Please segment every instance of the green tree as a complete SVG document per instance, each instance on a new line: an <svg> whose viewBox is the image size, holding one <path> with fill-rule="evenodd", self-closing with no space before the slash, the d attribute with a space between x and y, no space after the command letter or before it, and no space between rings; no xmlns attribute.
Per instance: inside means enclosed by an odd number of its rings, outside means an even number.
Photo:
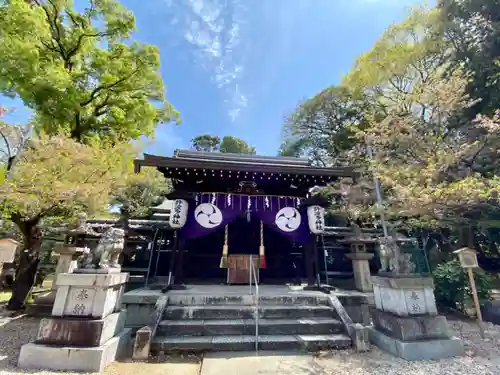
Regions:
<svg viewBox="0 0 500 375"><path fill-rule="evenodd" d="M248 145L248 143L241 139L236 137L230 136L224 136L221 143L220 142L219 151L223 153L227 153L246 154L251 155L256 154L256 148Z"/></svg>
<svg viewBox="0 0 500 375"><path fill-rule="evenodd" d="M167 181L162 174L155 169L149 168L145 168L140 173L127 175L124 184L112 193L111 204L121 206L130 217L141 218L149 217L151 207L155 206L161 203L166 196L171 190L170 181Z"/></svg>
<svg viewBox="0 0 500 375"><path fill-rule="evenodd" d="M286 118L284 126L284 139L279 152L281 156L308 156L313 163L324 166L337 164L342 164L346 158L346 152L352 149L356 142L355 129L363 126L363 120L362 101L352 96L347 88L331 86L312 98L299 104L293 113Z"/></svg>
<svg viewBox="0 0 500 375"><path fill-rule="evenodd" d="M466 109L466 114L469 119L473 119L479 113L492 116L500 106L500 95L497 87L500 73L500 8L497 0L441 0L439 5L442 24L446 37L452 47L451 51L454 67L463 65L471 74L471 78L467 86L467 92L475 101L474 105Z"/></svg>
<svg viewBox="0 0 500 375"><path fill-rule="evenodd" d="M102 211L108 205L111 192L123 185L125 176L131 172L131 150L128 144L107 145L102 143L85 145L65 136L42 136L29 141L14 168L10 170L8 178L0 187L0 198L3 203L3 219L8 218L17 226L23 237L23 246L16 275L12 297L7 307L11 309L19 309L23 307L33 284L38 267L40 251L41 232L38 227L42 220L57 217L69 217L79 211L94 213Z"/></svg>
<svg viewBox="0 0 500 375"><path fill-rule="evenodd" d="M78 141L85 141L92 137L107 138L116 141L126 141L152 135L157 124L177 119L178 114L165 98L165 88L159 71L160 61L158 47L128 41L135 28L135 17L116 0L90 0L82 13L76 11L71 0L11 0L0 2L0 92L6 95L17 96L35 113L35 128L49 134L65 133Z"/></svg>
<svg viewBox="0 0 500 375"><path fill-rule="evenodd" d="M213 152L229 153L246 154L255 154L256 152L255 148L248 145L248 143L241 139L233 136L224 136L221 141L220 137L207 134L203 134L196 137L191 140L192 144L192 148L198 151Z"/></svg>
<svg viewBox="0 0 500 375"><path fill-rule="evenodd" d="M220 137L216 136L212 136L208 134L204 134L193 138L191 141L192 142L192 146L195 150L200 151L211 152L218 151L220 146L220 141L221 143Z"/></svg>

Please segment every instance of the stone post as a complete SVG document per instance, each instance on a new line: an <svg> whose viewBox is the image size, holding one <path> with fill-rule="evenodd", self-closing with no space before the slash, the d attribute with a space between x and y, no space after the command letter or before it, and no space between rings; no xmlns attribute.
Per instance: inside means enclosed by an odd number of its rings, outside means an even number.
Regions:
<svg viewBox="0 0 500 375"><path fill-rule="evenodd" d="M51 289L54 291L57 289L57 275L65 273L72 273L77 267L77 259L85 252L85 248L62 246L55 251L59 254L57 265L55 271L55 275L53 280Z"/></svg>
<svg viewBox="0 0 500 375"><path fill-rule="evenodd" d="M375 244L377 241L362 233L358 225L353 225L353 235L345 239L338 241L340 243L349 244L351 249L351 253L346 254L346 257L352 261L354 277L356 289L363 292L372 292L371 276L369 262L375 255L367 252L367 244Z"/></svg>
<svg viewBox="0 0 500 375"><path fill-rule="evenodd" d="M464 352L462 342L457 338L450 335L447 322L445 317L438 315L434 294L434 287L432 278L425 277L393 274L394 275L372 277L375 305L370 311L372 319L374 325L370 328L370 340L377 346L397 356L407 360L432 360L460 355Z"/></svg>
<svg viewBox="0 0 500 375"><path fill-rule="evenodd" d="M345 255L348 259L352 260L355 283L356 289L363 292L372 292L372 284L370 274L369 262L374 256L374 254L366 253L349 253Z"/></svg>

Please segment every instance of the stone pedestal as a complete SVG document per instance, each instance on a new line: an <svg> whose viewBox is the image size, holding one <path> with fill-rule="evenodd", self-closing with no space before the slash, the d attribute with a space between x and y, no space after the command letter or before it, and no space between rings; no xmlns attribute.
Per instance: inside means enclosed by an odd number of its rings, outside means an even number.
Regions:
<svg viewBox="0 0 500 375"><path fill-rule="evenodd" d="M56 283L58 287L52 311L52 316L41 321L37 337L34 343L27 344L22 347L18 362L19 367L26 369L45 369L63 371L100 372L118 356L122 354L130 340L130 330L124 328L126 311L121 309L121 301L125 285L128 279L128 273L89 274L63 273L58 275Z"/></svg>
<svg viewBox="0 0 500 375"><path fill-rule="evenodd" d="M445 317L438 315L434 295L433 279L421 277L390 276L386 277L373 277L372 281L376 307L370 310L373 326L370 330L370 339L374 344L396 356L409 360L432 360L460 355L464 352L462 342L457 338L451 337Z"/></svg>
<svg viewBox="0 0 500 375"><path fill-rule="evenodd" d="M355 283L356 288L360 291L365 292L371 292L372 290L371 274L370 273L369 262L374 256L374 254L366 253L362 253L357 252L346 254L346 257L351 260L352 260Z"/></svg>

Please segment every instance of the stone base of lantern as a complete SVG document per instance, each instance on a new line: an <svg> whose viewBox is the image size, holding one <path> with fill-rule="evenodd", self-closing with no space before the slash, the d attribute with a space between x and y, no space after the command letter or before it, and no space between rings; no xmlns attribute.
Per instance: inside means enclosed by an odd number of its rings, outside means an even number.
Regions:
<svg viewBox="0 0 500 375"><path fill-rule="evenodd" d="M372 292L372 283L370 277L371 277L369 265L369 261L374 257L374 254L366 253L349 253L345 255L348 259L352 260L354 276L355 284L357 290L364 292Z"/></svg>
<svg viewBox="0 0 500 375"><path fill-rule="evenodd" d="M25 369L46 369L62 371L99 372L124 353L130 342L131 330L124 328L126 312L121 309L121 301L125 284L128 279L128 274L124 273L92 274L67 274L58 274L57 281L58 287L51 318L42 319L35 342L24 345L21 350L18 362L18 366Z"/></svg>
<svg viewBox="0 0 500 375"><path fill-rule="evenodd" d="M392 354L407 360L431 360L461 355L464 349L461 340L450 335L446 318L437 314L437 310L433 290L433 283L432 278L403 276L372 277L376 309L371 309L370 314L374 325L370 329L370 339L375 345Z"/></svg>

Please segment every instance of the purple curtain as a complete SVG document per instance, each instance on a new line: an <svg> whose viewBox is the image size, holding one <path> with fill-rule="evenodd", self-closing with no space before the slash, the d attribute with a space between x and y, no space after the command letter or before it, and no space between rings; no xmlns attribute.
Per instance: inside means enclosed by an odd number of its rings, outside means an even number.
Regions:
<svg viewBox="0 0 500 375"><path fill-rule="evenodd" d="M309 230L307 220L307 213L299 211L300 199L294 197L254 196L231 194L207 194L197 194L194 204L189 207L186 225L181 230L182 235L188 239L200 237L223 228L242 214L249 214L262 220L265 225L270 227L292 240L305 245L309 240Z"/></svg>

